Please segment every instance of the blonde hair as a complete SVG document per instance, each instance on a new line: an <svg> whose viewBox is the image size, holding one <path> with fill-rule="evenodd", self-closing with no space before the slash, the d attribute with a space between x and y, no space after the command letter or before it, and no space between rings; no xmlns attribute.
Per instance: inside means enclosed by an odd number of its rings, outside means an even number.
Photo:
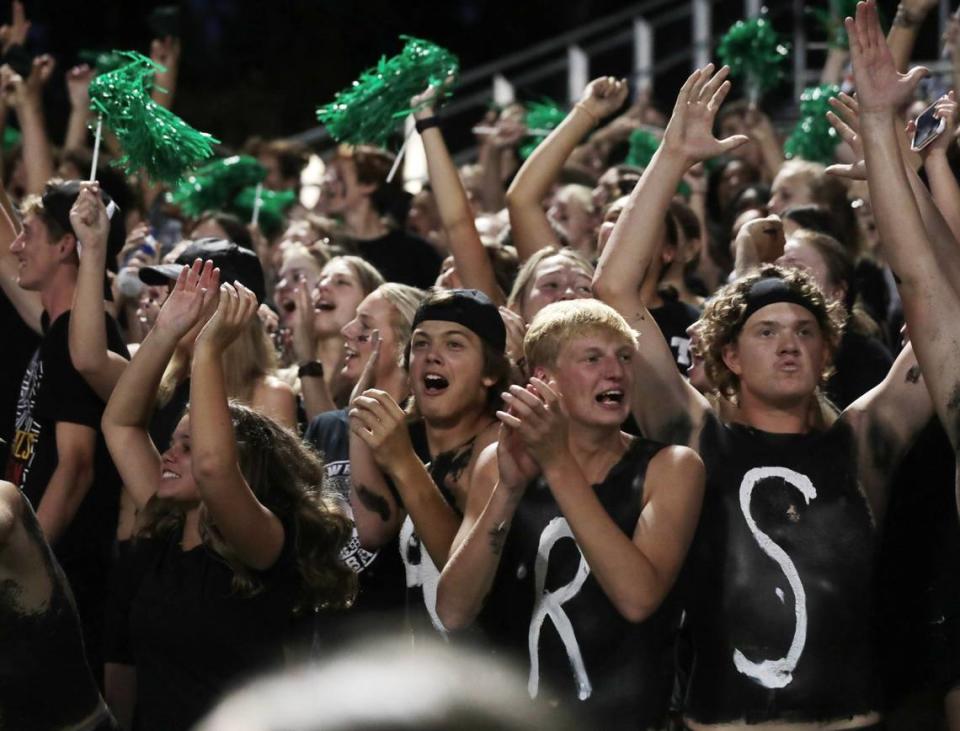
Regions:
<svg viewBox="0 0 960 731"><path fill-rule="evenodd" d="M424 290L398 283L389 282L378 287L375 292L380 293L393 309L391 320L392 327L398 350L398 358L402 358L404 348L411 335L413 320L417 309L427 294Z"/></svg>
<svg viewBox="0 0 960 731"><path fill-rule="evenodd" d="M706 304L698 330L707 375L719 394L734 401L739 393L739 378L724 364L723 353L725 346L735 343L745 323L744 316L748 306L748 294L756 281L773 277L781 279L792 292L802 297L817 320L830 355L821 379L825 380L832 372L832 359L838 347L842 336L846 314L843 305L837 302L828 302L812 276L804 270L767 265L723 287Z"/></svg>
<svg viewBox="0 0 960 731"><path fill-rule="evenodd" d="M551 367L555 365L562 347L573 339L586 335L601 333L612 336L633 347L637 346L637 337L624 318L612 308L598 300L582 299L551 303L538 312L526 333L523 344L527 367L531 372L536 366Z"/></svg>
<svg viewBox="0 0 960 731"><path fill-rule="evenodd" d="M386 282L381 273L371 264L361 257L353 255L340 255L331 258L323 266L324 268L330 264L339 261L343 261L350 267L357 279L364 297L368 295Z"/></svg>
<svg viewBox="0 0 960 731"><path fill-rule="evenodd" d="M518 313L521 308L535 277L537 267L543 260L557 255L568 260L592 278L594 274L594 267L583 255L573 249L548 246L539 250L526 261L518 272L507 302L507 306Z"/></svg>

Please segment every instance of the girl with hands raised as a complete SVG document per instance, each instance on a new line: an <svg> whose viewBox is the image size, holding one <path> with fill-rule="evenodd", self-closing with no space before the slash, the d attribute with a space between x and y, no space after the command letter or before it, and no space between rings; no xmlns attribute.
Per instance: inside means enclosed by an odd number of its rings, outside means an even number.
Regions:
<svg viewBox="0 0 960 731"><path fill-rule="evenodd" d="M150 497L140 515L134 561L144 568L133 591L130 619L132 649L137 671L137 717L146 729L189 728L228 686L258 669L283 662L284 643L293 640L298 615L310 615L318 606L349 606L355 591L355 577L338 556L350 533L350 523L340 499L322 489L323 465L292 431L246 407L228 402L224 370L224 353L256 316L257 298L242 285L217 287L217 270L198 262L183 270L155 325L118 384L104 418L104 428L115 463L127 485ZM159 455L145 428L163 368L178 340L202 323L202 313L214 302L217 308L197 336L191 374L191 408L176 427L170 449Z"/></svg>

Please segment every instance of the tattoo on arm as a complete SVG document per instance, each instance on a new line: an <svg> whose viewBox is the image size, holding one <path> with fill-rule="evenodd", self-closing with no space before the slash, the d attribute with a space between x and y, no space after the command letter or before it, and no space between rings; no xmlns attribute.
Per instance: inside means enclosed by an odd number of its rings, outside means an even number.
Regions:
<svg viewBox="0 0 960 731"><path fill-rule="evenodd" d="M490 548L495 555L500 555L504 546L509 526L507 522L503 521L489 531Z"/></svg>
<svg viewBox="0 0 960 731"><path fill-rule="evenodd" d="M365 508L377 514L383 522L387 522L390 518L391 512L388 501L383 497L377 494L361 483L356 486L357 495Z"/></svg>

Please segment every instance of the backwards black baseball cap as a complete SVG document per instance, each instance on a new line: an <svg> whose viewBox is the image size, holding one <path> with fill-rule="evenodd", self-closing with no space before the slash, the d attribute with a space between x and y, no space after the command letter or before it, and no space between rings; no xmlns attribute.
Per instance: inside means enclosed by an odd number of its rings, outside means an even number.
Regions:
<svg viewBox="0 0 960 731"><path fill-rule="evenodd" d="M77 237L70 221L70 212L79 195L81 180L72 180L48 184L41 197L41 202L44 213L54 220L66 232ZM107 268L114 272L117 268L116 261L125 241L126 235L124 216L119 207L101 187L100 194L107 211L110 223L107 242Z"/></svg>
<svg viewBox="0 0 960 731"><path fill-rule="evenodd" d="M184 266L191 266L196 259L211 260L215 268L220 268L220 282L233 284L238 282L254 292L259 303L265 301L265 280L263 270L258 257L252 250L240 246L226 239L209 237L199 239L188 246L177 258L174 263L146 266L139 269L139 278L146 284L156 286L166 285L170 280L176 280Z"/></svg>
<svg viewBox="0 0 960 731"><path fill-rule="evenodd" d="M499 352L504 352L506 345L506 329L497 306L486 294L474 289L452 289L444 292L436 299L429 297L420 305L415 314L411 329L413 330L423 321L444 321L457 323L469 329Z"/></svg>

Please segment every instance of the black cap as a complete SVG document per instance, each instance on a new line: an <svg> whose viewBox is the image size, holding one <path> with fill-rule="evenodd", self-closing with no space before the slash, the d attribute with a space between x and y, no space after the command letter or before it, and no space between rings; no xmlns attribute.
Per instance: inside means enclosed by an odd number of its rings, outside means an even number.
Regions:
<svg viewBox="0 0 960 731"><path fill-rule="evenodd" d="M76 236L69 217L70 212L79 194L81 181L73 180L48 185L41 198L43 211L53 219L64 231ZM107 268L116 272L116 259L123 247L126 236L124 214L101 187L101 198L108 210L110 221L107 244Z"/></svg>
<svg viewBox="0 0 960 731"><path fill-rule="evenodd" d="M411 329L415 329L420 322L434 320L454 322L468 328L499 352L504 352L506 345L506 329L502 318L496 305L486 294L474 289L451 289L443 292L438 302L429 297L420 305L415 314Z"/></svg>
<svg viewBox="0 0 960 731"><path fill-rule="evenodd" d="M265 282L263 270L258 257L252 250L245 248L225 239L209 237L192 242L177 258L175 263L146 266L139 269L140 280L149 285L163 285L170 281L177 279L183 267L191 265L198 258L212 261L214 266L220 269L220 283L241 283L256 294L258 302L263 302L265 298Z"/></svg>

